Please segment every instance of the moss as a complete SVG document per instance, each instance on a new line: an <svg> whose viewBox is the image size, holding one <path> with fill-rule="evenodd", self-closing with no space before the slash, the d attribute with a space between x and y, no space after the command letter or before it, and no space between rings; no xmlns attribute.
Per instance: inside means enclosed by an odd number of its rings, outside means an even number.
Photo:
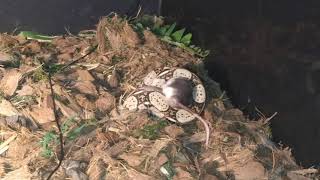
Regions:
<svg viewBox="0 0 320 180"><path fill-rule="evenodd" d="M137 130L137 132L135 134L143 137L144 138L153 140L158 138L160 135L160 133L161 129L162 129L168 125L168 122L164 120L157 122L153 124L150 124L146 125L141 129Z"/></svg>
<svg viewBox="0 0 320 180"><path fill-rule="evenodd" d="M38 68L37 71L36 69L32 75L32 78L34 82L47 81L48 79L47 75L43 69L42 68Z"/></svg>

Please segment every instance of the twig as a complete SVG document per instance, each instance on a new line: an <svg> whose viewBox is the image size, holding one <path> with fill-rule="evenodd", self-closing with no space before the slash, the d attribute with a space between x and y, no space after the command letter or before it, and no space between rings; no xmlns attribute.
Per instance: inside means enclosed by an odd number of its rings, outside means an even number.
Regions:
<svg viewBox="0 0 320 180"><path fill-rule="evenodd" d="M60 125L59 118L56 107L56 105L54 97L55 93L54 93L51 75L51 72L49 72L48 76L50 88L52 101L53 107L54 116L57 127L59 132L60 150L60 157L58 158L59 162L57 166L55 168L50 174L47 179L48 180L53 176L53 175L60 167L64 158L64 150L63 137L63 133Z"/></svg>
<svg viewBox="0 0 320 180"><path fill-rule="evenodd" d="M8 144L10 144L17 136L18 135L13 135L0 145L0 149L1 153L0 154L1 154L7 150L8 148Z"/></svg>
<svg viewBox="0 0 320 180"><path fill-rule="evenodd" d="M55 97L55 93L53 88L52 77L52 73L50 69L49 69L48 73L48 77L51 94L52 101L53 107L54 116L55 120L59 133L60 149L60 153L59 162L57 166L55 168L49 175L47 179L48 180L53 176L53 175L60 167L64 158L64 150L63 133L60 125L59 118L58 114L57 109L56 103L54 97ZM72 61L60 69L58 72L61 72L70 66L76 63L90 54L95 51L95 50L98 46L99 45L95 45L89 52L82 56Z"/></svg>

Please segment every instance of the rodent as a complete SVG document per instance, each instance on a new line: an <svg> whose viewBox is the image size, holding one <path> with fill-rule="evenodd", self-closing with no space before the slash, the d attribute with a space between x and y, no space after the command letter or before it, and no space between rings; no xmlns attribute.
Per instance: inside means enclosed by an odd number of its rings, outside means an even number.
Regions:
<svg viewBox="0 0 320 180"><path fill-rule="evenodd" d="M177 77L179 78L173 78L167 81L161 88L149 86L144 86L143 89L149 91L156 91L162 93L165 97L168 104L170 106L173 108L179 109L183 109L191 114L201 121L205 128L206 134L206 147L208 147L209 143L210 129L208 124L206 120L196 113L195 113L189 108L187 107L191 104L192 100L192 96L193 90L192 84L189 79L181 77Z"/></svg>

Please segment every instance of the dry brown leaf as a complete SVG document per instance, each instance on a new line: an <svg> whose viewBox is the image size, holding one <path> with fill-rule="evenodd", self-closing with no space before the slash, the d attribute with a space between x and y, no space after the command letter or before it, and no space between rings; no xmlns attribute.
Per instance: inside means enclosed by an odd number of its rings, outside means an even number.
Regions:
<svg viewBox="0 0 320 180"><path fill-rule="evenodd" d="M161 153L158 158L157 160L157 164L159 167L166 163L166 161L167 163L169 159L168 158L164 153Z"/></svg>
<svg viewBox="0 0 320 180"><path fill-rule="evenodd" d="M0 90L7 96L12 96L15 92L18 86L19 80L21 79L22 75L17 69L10 69L5 72L4 76L1 80L0 85Z"/></svg>
<svg viewBox="0 0 320 180"><path fill-rule="evenodd" d="M176 173L173 178L173 180L192 180L194 179L189 172L186 171L179 167L178 167L175 169Z"/></svg>
<svg viewBox="0 0 320 180"><path fill-rule="evenodd" d="M78 113L74 111L74 110L69 107L58 101L55 101L57 106L61 111L64 116L68 118L71 118L77 116L79 114L81 114L81 112L78 112Z"/></svg>
<svg viewBox="0 0 320 180"><path fill-rule="evenodd" d="M95 108L95 104L87 99L84 95L80 94L77 94L75 97L76 102L83 108L86 110L94 110Z"/></svg>
<svg viewBox="0 0 320 180"><path fill-rule="evenodd" d="M19 113L17 109L8 101L4 99L1 99L0 102L1 100L0 105L0 115L7 116L11 116L18 115Z"/></svg>
<svg viewBox="0 0 320 180"><path fill-rule="evenodd" d="M22 88L22 89L16 91L18 96L27 96L34 95L34 90L31 86L27 85L24 85Z"/></svg>
<svg viewBox="0 0 320 180"><path fill-rule="evenodd" d="M127 147L129 144L129 142L127 141L122 141L114 145L108 149L108 153L109 153L111 157L117 157L117 156L125 151L126 151Z"/></svg>
<svg viewBox="0 0 320 180"><path fill-rule="evenodd" d="M192 135L192 136L188 138L187 142L190 143L196 143L205 141L206 137L206 133L204 132L199 132Z"/></svg>
<svg viewBox="0 0 320 180"><path fill-rule="evenodd" d="M53 110L49 108L43 107L37 107L33 108L30 112L30 114L34 120L38 122L39 124L43 124L54 121L55 120Z"/></svg>
<svg viewBox="0 0 320 180"><path fill-rule="evenodd" d="M132 180L153 180L154 178L150 176L137 171L133 169L128 169L127 173L128 173L129 178Z"/></svg>
<svg viewBox="0 0 320 180"><path fill-rule="evenodd" d="M143 126L149 122L149 118L147 114L148 113L131 113L133 114L129 114L131 115L125 119L130 119L130 120L127 125L127 127L130 131L134 131L133 130L142 128Z"/></svg>
<svg viewBox="0 0 320 180"><path fill-rule="evenodd" d="M75 85L74 86L80 93L96 96L98 96L98 93L95 85L90 81L77 81Z"/></svg>
<svg viewBox="0 0 320 180"><path fill-rule="evenodd" d="M216 176L208 174L206 174L205 176L204 174L203 180L219 180Z"/></svg>
<svg viewBox="0 0 320 180"><path fill-rule="evenodd" d="M94 160L94 162L90 162L88 169L86 173L89 177L90 180L99 180L103 179L103 178L105 175L107 170L107 166L103 161L102 159L96 159L98 160Z"/></svg>
<svg viewBox="0 0 320 180"><path fill-rule="evenodd" d="M72 51L70 52L63 53L58 55L57 58L58 58L60 62L67 62L72 60L73 56L73 54L71 52L73 52L73 49L70 50Z"/></svg>
<svg viewBox="0 0 320 180"><path fill-rule="evenodd" d="M119 158L123 159L124 160L128 163L128 165L132 167L136 167L140 165L145 159L142 154L134 154L130 152L131 153L124 153L120 155L119 154Z"/></svg>
<svg viewBox="0 0 320 180"><path fill-rule="evenodd" d="M250 180L263 179L267 179L267 175L265 171L265 169L261 163L250 160L252 161L250 161L241 167L235 168L233 169L235 177L235 179L240 180Z"/></svg>
<svg viewBox="0 0 320 180"><path fill-rule="evenodd" d="M89 71L80 69L76 70L76 72L78 76L78 80L81 81L94 81L94 79L92 75L91 75Z"/></svg>
<svg viewBox="0 0 320 180"><path fill-rule="evenodd" d="M96 108L100 110L102 112L108 112L112 110L114 108L115 104L115 97L110 94L105 93L104 95L99 97L96 101L95 104Z"/></svg>
<svg viewBox="0 0 320 180"><path fill-rule="evenodd" d="M302 175L291 172L289 172L288 171L287 176L290 180L313 180L310 178L306 177Z"/></svg>
<svg viewBox="0 0 320 180"><path fill-rule="evenodd" d="M24 166L20 168L13 171L11 171L5 175L6 176L1 179L4 180L13 180L17 179L15 180L22 179L32 179L32 175L30 171L29 170L28 166Z"/></svg>
<svg viewBox="0 0 320 180"><path fill-rule="evenodd" d="M108 78L108 83L111 88L117 88L119 85L119 78L116 70L113 70L112 73Z"/></svg>
<svg viewBox="0 0 320 180"><path fill-rule="evenodd" d="M155 158L162 149L168 145L168 143L172 140L168 139L157 139L153 145L150 152L149 151L149 155L151 158Z"/></svg>
<svg viewBox="0 0 320 180"><path fill-rule="evenodd" d="M2 52L0 52L0 64L6 63L11 61L12 60L12 56L10 54Z"/></svg>
<svg viewBox="0 0 320 180"><path fill-rule="evenodd" d="M168 126L164 128L164 130L171 138L175 138L183 134L184 132L184 130L180 127L174 124L169 126Z"/></svg>

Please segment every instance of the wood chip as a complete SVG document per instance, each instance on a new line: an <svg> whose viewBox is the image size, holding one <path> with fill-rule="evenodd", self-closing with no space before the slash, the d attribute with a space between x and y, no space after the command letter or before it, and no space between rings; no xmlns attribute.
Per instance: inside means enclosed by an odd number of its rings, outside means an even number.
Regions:
<svg viewBox="0 0 320 180"><path fill-rule="evenodd" d="M17 69L10 69L5 72L4 76L1 80L0 85L0 90L7 96L12 96L15 92L18 86L19 80L21 79L22 75Z"/></svg>
<svg viewBox="0 0 320 180"><path fill-rule="evenodd" d="M173 178L173 180L182 180L180 179L188 180L192 180L194 179L189 172L186 171L179 167L178 167L175 169L176 173L176 174Z"/></svg>
<svg viewBox="0 0 320 180"><path fill-rule="evenodd" d="M18 115L19 113L17 109L8 101L4 99L2 99L0 103L0 115L7 116L11 116Z"/></svg>
<svg viewBox="0 0 320 180"><path fill-rule="evenodd" d="M8 145L14 140L16 140L14 139L18 136L16 135L14 135L12 136L5 141L0 145L0 151L1 151L0 155L4 152L9 148Z"/></svg>
<svg viewBox="0 0 320 180"><path fill-rule="evenodd" d="M18 96L27 96L34 95L34 90L31 86L27 85L24 85L22 88L22 89L16 91Z"/></svg>
<svg viewBox="0 0 320 180"><path fill-rule="evenodd" d="M175 138L184 133L184 130L180 127L176 125L173 124L173 125L168 126L164 128L164 130L171 138Z"/></svg>
<svg viewBox="0 0 320 180"><path fill-rule="evenodd" d="M75 85L74 84L74 88L76 88L80 93L96 96L98 96L98 93L95 85L90 81L77 81Z"/></svg>
<svg viewBox="0 0 320 180"><path fill-rule="evenodd" d="M128 163L128 165L132 167L136 167L140 165L145 159L143 156L144 155L138 154L129 153L126 153L122 154L118 157L124 160Z"/></svg>
<svg viewBox="0 0 320 180"><path fill-rule="evenodd" d="M168 143L172 140L168 139L160 139L156 140L152 147L150 152L149 155L151 158L155 158L162 149L168 145Z"/></svg>
<svg viewBox="0 0 320 180"><path fill-rule="evenodd" d="M127 141L122 141L114 145L110 148L108 150L108 154L109 152L110 156L114 158L117 157L117 156L125 151L126 151L127 147L129 144L129 142Z"/></svg>
<svg viewBox="0 0 320 180"><path fill-rule="evenodd" d="M118 74L116 70L113 70L112 73L108 78L108 83L111 88L117 88L119 85L119 79Z"/></svg>
<svg viewBox="0 0 320 180"><path fill-rule="evenodd" d="M76 72L78 76L78 80L81 81L94 81L94 77L90 74L90 72L86 70L78 69Z"/></svg>
<svg viewBox="0 0 320 180"><path fill-rule="evenodd" d="M103 96L98 98L95 103L97 109L98 109L102 112L108 112L112 110L114 108L115 104L115 97L110 94L106 94Z"/></svg>

